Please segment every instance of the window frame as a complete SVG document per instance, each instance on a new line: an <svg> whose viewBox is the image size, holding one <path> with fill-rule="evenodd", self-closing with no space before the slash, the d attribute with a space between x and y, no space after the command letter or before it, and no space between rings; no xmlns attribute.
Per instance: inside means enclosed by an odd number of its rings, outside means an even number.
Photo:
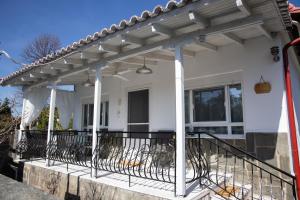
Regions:
<svg viewBox="0 0 300 200"><path fill-rule="evenodd" d="M222 84L216 84L203 87L195 87L187 88L184 90L189 92L189 123L185 123L185 128L192 132L194 129L194 127L219 127L226 126L227 128L228 133L226 134L216 134L217 137L228 139L244 139L245 137L245 119L244 92L243 85L241 81L237 82L233 82ZM225 114L226 120L224 121L206 121L198 122L194 121L194 116L195 108L193 96L193 91L199 90L212 89L217 87L223 87L225 92ZM243 122L231 122L230 96L229 87L232 85L238 85L236 84L241 84L242 108ZM242 126L244 130L242 134L232 134L232 127L236 127L234 126Z"/></svg>
<svg viewBox="0 0 300 200"><path fill-rule="evenodd" d="M104 109L100 113L101 117L100 118L99 124L99 128L102 129L108 129L109 125L109 101L107 100L103 101L101 101L101 104ZM93 123L92 125L89 124L90 116L91 118L89 110L92 104L94 103L90 103L86 102L87 103L82 103L82 130L92 130ZM84 107L87 106L87 114L86 112L87 118L87 126L84 125L85 117L85 111ZM108 104L108 114L107 119L105 115L106 110L106 104ZM105 126L105 122L107 122L107 126ZM104 126L102 123L103 121L104 122ZM101 123L101 118L103 119ZM101 110L101 107L100 108Z"/></svg>

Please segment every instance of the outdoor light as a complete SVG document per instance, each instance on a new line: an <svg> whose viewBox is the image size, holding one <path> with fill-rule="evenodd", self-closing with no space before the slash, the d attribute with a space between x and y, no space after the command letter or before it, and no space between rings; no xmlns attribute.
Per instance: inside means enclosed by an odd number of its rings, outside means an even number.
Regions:
<svg viewBox="0 0 300 200"><path fill-rule="evenodd" d="M145 56L144 59L144 64L140 69L139 67L136 71L137 74L152 74L152 69L151 69L147 67L146 68L145 61Z"/></svg>
<svg viewBox="0 0 300 200"><path fill-rule="evenodd" d="M95 85L91 82L91 81L89 77L89 73L88 75L88 79L82 84L84 87L90 87Z"/></svg>
<svg viewBox="0 0 300 200"><path fill-rule="evenodd" d="M273 59L275 62L279 62L280 60L279 51L279 47L277 46L273 46L275 47L271 47L270 52L272 56L273 54Z"/></svg>

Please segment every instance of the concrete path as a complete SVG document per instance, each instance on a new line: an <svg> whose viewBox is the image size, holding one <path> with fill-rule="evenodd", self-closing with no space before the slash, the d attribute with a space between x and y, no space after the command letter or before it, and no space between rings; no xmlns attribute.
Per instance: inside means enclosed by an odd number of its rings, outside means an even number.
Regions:
<svg viewBox="0 0 300 200"><path fill-rule="evenodd" d="M0 200L57 200L55 197L35 188L31 187L27 185L16 181L1 174L0 175Z"/></svg>

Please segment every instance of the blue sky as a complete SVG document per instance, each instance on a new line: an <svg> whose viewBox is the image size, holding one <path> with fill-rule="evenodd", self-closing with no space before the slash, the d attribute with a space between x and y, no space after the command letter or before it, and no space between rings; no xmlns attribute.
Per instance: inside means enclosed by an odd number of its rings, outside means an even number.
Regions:
<svg viewBox="0 0 300 200"><path fill-rule="evenodd" d="M31 41L40 34L45 33L50 33L58 36L62 42L62 46L66 46L71 43L87 36L88 35L100 30L105 27L109 27L112 23L118 23L122 19L129 19L130 16L139 14L146 9L151 10L158 4L165 5L167 0L83 0L28 0L24 1L16 0L2 0L0 4L0 48L8 51L11 56L18 60L22 61L20 55L24 47ZM6 76L19 67L4 58L0 58L0 77ZM14 89L7 87L0 87L0 99L10 96L14 93ZM300 0L292 0L293 4L300 5Z"/></svg>
<svg viewBox="0 0 300 200"><path fill-rule="evenodd" d="M44 33L50 33L58 36L61 40L62 46L66 46L71 43L87 36L88 35L100 30L105 27L110 27L111 24L118 23L123 19L128 19L133 15L139 15L144 9L152 10L157 4L165 5L168 0L111 0L109 1L103 0L28 0L24 1L16 0L3 0L0 4L0 49L4 49L13 57L18 60L22 60L20 56L23 48L38 35ZM0 77L5 76L16 70L18 66L12 63L5 58L0 58ZM0 99L13 94L14 89L7 87L0 87Z"/></svg>

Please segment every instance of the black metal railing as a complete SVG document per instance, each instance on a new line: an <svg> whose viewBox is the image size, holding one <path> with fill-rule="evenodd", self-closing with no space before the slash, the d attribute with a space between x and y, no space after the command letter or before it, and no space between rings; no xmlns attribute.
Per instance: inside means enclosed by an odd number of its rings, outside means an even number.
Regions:
<svg viewBox="0 0 300 200"><path fill-rule="evenodd" d="M69 130L67 131L52 131L49 142L47 146L47 157L48 159L65 163L88 167L91 167L92 151L92 134L88 131L77 131Z"/></svg>
<svg viewBox="0 0 300 200"><path fill-rule="evenodd" d="M45 158L46 156L47 136L47 131L41 130L25 130L21 132L21 136L20 140L17 144L16 147L16 151L20 156L20 157L24 159L39 158Z"/></svg>
<svg viewBox="0 0 300 200"><path fill-rule="evenodd" d="M175 147L175 142L174 133L142 132L108 132L97 132L97 146L95 150L95 161L92 166L97 169L126 175L136 177L144 178L159 181L170 183L175 183L176 164Z"/></svg>
<svg viewBox="0 0 300 200"><path fill-rule="evenodd" d="M295 177L288 173L261 160L242 150L233 146L225 141L220 139L213 135L208 133L196 133L200 136L201 144L201 148L206 161L208 162L208 167L209 169L206 178L201 180L201 184L206 186L213 190L217 194L226 199L261 199L259 200L268 199L277 199L281 200L296 199L295 188Z"/></svg>
<svg viewBox="0 0 300 200"><path fill-rule="evenodd" d="M17 151L25 158L39 157L48 159L65 163L83 166L87 167L91 169L102 170L127 175L130 177L137 177L169 183L176 184L176 141L174 132L135 132L101 131L97 132L97 140L96 149L92 153L92 134L88 131L52 131L48 146L47 143L47 131L23 131L21 139L17 146ZM199 180L200 185L209 188L221 196L226 199L296 199L295 192L295 177L286 172L258 159L244 151L235 147L211 134L202 132L186 133L186 183L192 183ZM95 158L92 163L93 156Z"/></svg>

